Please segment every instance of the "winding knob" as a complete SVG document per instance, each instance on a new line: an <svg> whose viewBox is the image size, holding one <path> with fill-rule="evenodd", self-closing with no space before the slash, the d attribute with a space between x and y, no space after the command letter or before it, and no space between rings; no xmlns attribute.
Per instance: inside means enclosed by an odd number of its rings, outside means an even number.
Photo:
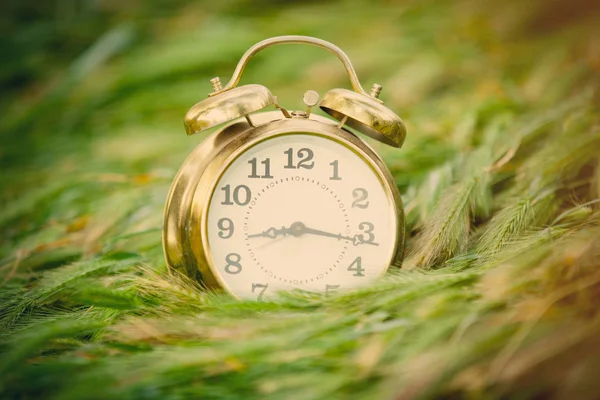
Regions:
<svg viewBox="0 0 600 400"><path fill-rule="evenodd" d="M309 90L305 92L303 99L304 104L308 107L313 107L318 104L319 100L319 95L316 91L312 90Z"/></svg>

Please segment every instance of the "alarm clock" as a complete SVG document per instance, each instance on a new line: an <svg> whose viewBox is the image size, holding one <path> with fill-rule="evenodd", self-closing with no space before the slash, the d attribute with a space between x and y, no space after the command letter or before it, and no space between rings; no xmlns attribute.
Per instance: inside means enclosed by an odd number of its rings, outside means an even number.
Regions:
<svg viewBox="0 0 600 400"><path fill-rule="evenodd" d="M369 93L364 90L348 57L340 48L324 40L303 36L281 36L262 41L251 47L242 57L228 83L223 87L218 77L211 80L214 91L190 109L185 117L185 129L189 136L228 122L226 126L213 133L197 146L182 165L173 182L165 206L163 233L163 248L168 267L198 280L207 289L223 289L238 298L262 300L284 291L296 289L327 294L366 285L383 274L392 265L400 265L403 257L405 236L402 202L393 178L382 160L373 149L354 132L360 132L388 145L401 148L406 134L404 122L378 99L382 86L374 84ZM258 84L238 85L247 62L260 50L277 44L308 44L328 50L340 59L348 74L353 89L332 89L321 98L314 90L308 90L304 95L305 110L287 111L267 87ZM317 104L331 119L310 112Z"/></svg>

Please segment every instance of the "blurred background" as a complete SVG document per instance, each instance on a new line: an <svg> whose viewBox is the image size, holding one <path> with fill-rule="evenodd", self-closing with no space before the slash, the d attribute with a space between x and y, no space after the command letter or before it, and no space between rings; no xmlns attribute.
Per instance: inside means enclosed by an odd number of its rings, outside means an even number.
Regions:
<svg viewBox="0 0 600 400"><path fill-rule="evenodd" d="M567 91L581 90L589 76L599 72L600 50L598 30L599 3L587 0L519 1L301 1L171 1L59 0L42 2L5 0L0 7L0 76L2 116L0 120L0 177L3 235L0 257L14 257L15 248L25 249L58 241L65 244L64 229L81 230L97 217L98 228L74 248L74 257L102 246L100 237L109 238L108 225L124 218L125 202L130 200L144 227L159 227L162 204L169 182L184 158L202 137L185 138L181 120L189 107L204 98L210 90L209 79L217 75L226 83L243 52L251 45L267 37L286 34L312 35L337 44L349 55L365 88L376 82L383 85L382 100L406 121L409 134L404 150L395 152L379 145L406 196L410 181L415 185L431 169L475 145L467 133L471 126L483 126L492 115L542 109L561 100ZM300 108L303 91L315 88L322 96L329 88L350 86L340 61L318 48L291 45L265 50L252 60L240 83L261 83L270 88L286 108Z"/></svg>
<svg viewBox="0 0 600 400"><path fill-rule="evenodd" d="M600 106L600 2L589 0L323 1L2 0L0 10L0 393L39 395L53 393L59 398L83 398L102 385L118 398L166 398L162 389L195 396L249 390L244 398L306 394L306 398L324 398L333 393L364 394L398 393L395 371L404 370L408 388L398 399L466 391L477 398L483 389L514 388L517 393L542 393L549 387L569 398L593 398L598 349L597 294L583 294L554 312L531 340L549 338L502 376L520 324L539 323L534 302L564 284L594 282L596 259L584 251L556 255L557 263L525 257L505 268L514 275L483 275L503 250L529 248L598 222L596 203L600 193L598 110ZM163 206L170 183L183 160L204 137L184 135L183 115L211 91L209 79L218 75L226 83L244 51L267 37L292 34L314 36L337 44L349 55L364 87L380 83L384 103L404 119L409 134L402 150L373 143L393 173L405 203L410 252L406 265L440 268L444 291L433 291L430 276L422 272L383 285L363 299L326 303L311 299L289 299L279 305L222 304L168 282L160 239ZM311 46L289 45L267 49L252 59L240 83L263 83L287 109L302 108L302 94L310 88L322 94L334 87L350 87L344 68L333 55ZM133 326L110 325L129 318L177 318L199 314L192 324L154 324L151 332L174 328L157 339ZM577 315L588 347L575 349L558 346ZM295 314L295 323L262 333L267 352L245 334L278 324L276 312ZM530 358L559 347L554 363L541 370ZM206 380L200 385L196 371L178 367L189 353ZM307 352L276 360L267 357L291 346ZM576 381L563 378L563 364L584 372ZM285 342L300 333L323 340ZM204 340L216 343L215 354L205 353ZM597 239L598 230L587 232L586 245ZM482 195L470 186L470 182L483 182ZM332 323L330 331L314 331L323 323ZM555 271L562 262L578 268ZM528 392L534 380L543 389ZM262 381L273 375L283 384ZM519 299L532 300L519 309ZM500 367L488 374L492 361Z"/></svg>

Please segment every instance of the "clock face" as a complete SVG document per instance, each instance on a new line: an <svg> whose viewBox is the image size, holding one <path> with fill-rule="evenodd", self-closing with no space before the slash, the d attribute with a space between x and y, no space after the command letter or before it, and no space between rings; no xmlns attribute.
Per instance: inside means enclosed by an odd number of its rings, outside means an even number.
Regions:
<svg viewBox="0 0 600 400"><path fill-rule="evenodd" d="M212 194L206 215L204 233L208 244L207 257L215 275L224 287L240 298L265 299L282 290L297 289L329 293L363 285L381 275L388 267L396 251L398 217L392 195L380 176L369 162L349 147L326 137L304 133L274 136L249 148L230 163L218 181Z"/></svg>

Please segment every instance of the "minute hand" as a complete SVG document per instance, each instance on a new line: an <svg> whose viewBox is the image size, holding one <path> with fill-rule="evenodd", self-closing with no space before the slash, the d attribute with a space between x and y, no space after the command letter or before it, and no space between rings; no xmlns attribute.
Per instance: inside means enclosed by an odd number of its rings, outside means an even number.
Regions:
<svg viewBox="0 0 600 400"><path fill-rule="evenodd" d="M344 236L340 234L335 234L306 227L304 226L302 230L302 233L317 235L322 236L335 238L339 240L347 240L352 242L356 245L361 244L369 244L373 245L378 246L378 244L373 242L367 242L363 241L361 235L355 235L354 237Z"/></svg>
<svg viewBox="0 0 600 400"><path fill-rule="evenodd" d="M303 229L303 233L329 237L340 239L350 240L354 240L352 238L343 236L339 234L335 234L318 230L306 227Z"/></svg>

